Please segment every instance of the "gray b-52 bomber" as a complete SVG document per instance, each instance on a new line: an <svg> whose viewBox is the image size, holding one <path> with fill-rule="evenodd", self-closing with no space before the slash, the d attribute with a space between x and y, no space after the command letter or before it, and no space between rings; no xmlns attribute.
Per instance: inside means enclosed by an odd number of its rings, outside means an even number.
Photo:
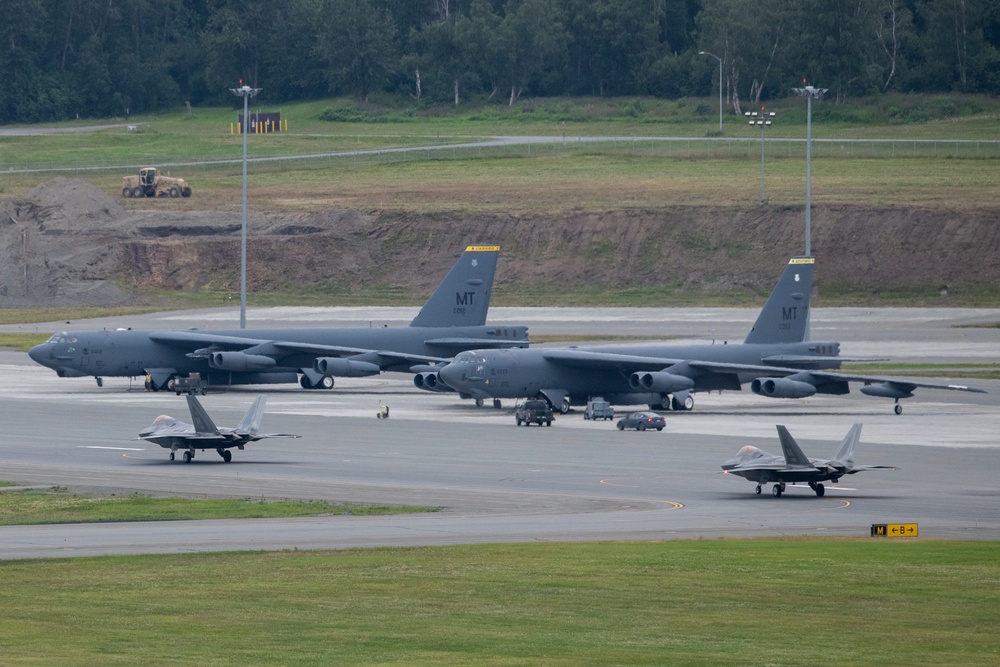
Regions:
<svg viewBox="0 0 1000 667"><path fill-rule="evenodd" d="M753 393L774 398L799 398L820 394L849 394L849 382L861 382L863 394L895 399L895 414L903 412L898 400L911 397L916 387L985 392L960 385L948 385L834 372L845 361L857 360L839 356L840 343L808 341L809 309L815 258L792 257L743 344L658 345L624 345L464 351L445 367L419 373L413 378L416 387L440 391L450 388L464 398L487 399L544 397L564 414L573 405L584 405L590 396L601 396L615 405L647 404L653 409L692 410L693 392L739 390L748 382Z"/></svg>
<svg viewBox="0 0 1000 667"><path fill-rule="evenodd" d="M485 325L500 246L468 246L455 265L407 327L242 329L230 330L169 330L153 331L109 330L55 333L48 341L32 348L28 353L35 362L55 370L60 377L95 377L100 387L103 377L137 377L149 374L152 390L169 389L174 379L197 372L210 385L300 383L303 388L332 388L335 377L365 377L385 371L409 371L414 367L425 370L445 362L464 349L527 346L527 326Z"/></svg>
<svg viewBox="0 0 1000 667"><path fill-rule="evenodd" d="M735 457L722 464L723 472L757 482L756 494L761 494L762 484L773 483L772 494L779 498L785 490L787 482L793 484L804 482L821 498L825 492L823 481L831 481L835 483L843 476L874 469L896 469L891 466L855 466L854 461L854 450L860 438L862 424L858 423L853 425L841 443L833 458L829 460L808 458L785 427L777 424L777 429L783 452L782 456L771 454L751 445L741 448Z"/></svg>
<svg viewBox="0 0 1000 667"><path fill-rule="evenodd" d="M259 430L266 401L266 395L259 395L235 428L217 427L204 408L193 394L186 396L193 423L188 424L166 415L158 416L151 425L140 432L139 437L171 450L169 457L172 462L177 451L184 450L183 459L188 464L193 458L197 449L215 449L225 462L230 463L232 454L228 449L235 448L242 450L247 443L267 438L297 438L301 436L290 434L261 434Z"/></svg>

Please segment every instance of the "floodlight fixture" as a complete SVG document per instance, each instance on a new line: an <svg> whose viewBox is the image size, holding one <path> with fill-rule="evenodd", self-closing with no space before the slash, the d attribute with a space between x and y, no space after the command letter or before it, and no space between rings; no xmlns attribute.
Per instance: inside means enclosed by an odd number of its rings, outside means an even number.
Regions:
<svg viewBox="0 0 1000 667"><path fill-rule="evenodd" d="M798 96L807 98L807 133L806 156L806 218L805 241L805 256L811 256L811 132L811 100L821 98L829 89L815 87L805 84L802 88L792 88ZM807 83L803 79L803 84Z"/></svg>
<svg viewBox="0 0 1000 667"><path fill-rule="evenodd" d="M765 186L765 132L766 128L771 126L776 116L775 112L766 112L762 106L761 111L745 112L745 117L749 118L749 125L752 127L759 127L761 131L761 184L760 205L767 205L767 200Z"/></svg>
<svg viewBox="0 0 1000 667"><path fill-rule="evenodd" d="M245 85L236 88L230 89L235 95L243 97L244 109L242 126L243 142L242 177L242 214L241 237L241 268L240 291L240 329L246 328L246 300L247 240L247 154L248 114L248 99L254 97L260 92L261 88L255 88Z"/></svg>
<svg viewBox="0 0 1000 667"><path fill-rule="evenodd" d="M723 129L722 122L722 115L723 111L722 100L722 68L723 62L721 58L712 53L705 51L698 51L699 55L706 55L715 58L719 64L719 131L721 135Z"/></svg>

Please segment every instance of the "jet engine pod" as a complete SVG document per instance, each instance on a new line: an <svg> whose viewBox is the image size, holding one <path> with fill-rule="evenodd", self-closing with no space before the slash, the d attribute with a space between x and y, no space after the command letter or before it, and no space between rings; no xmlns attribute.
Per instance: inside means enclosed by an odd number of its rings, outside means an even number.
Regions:
<svg viewBox="0 0 1000 667"><path fill-rule="evenodd" d="M672 393L691 390L694 386L694 380L686 376L663 372L636 372L629 377L629 384L633 389L646 390L651 392Z"/></svg>
<svg viewBox="0 0 1000 667"><path fill-rule="evenodd" d="M337 357L323 357L315 360L314 365L314 370L325 376L352 377L363 377L377 375L381 372L380 367L376 364L368 362L345 359Z"/></svg>
<svg viewBox="0 0 1000 667"><path fill-rule="evenodd" d="M236 351L234 352L216 352L211 355L209 360L212 368L222 370L239 372L246 371L259 371L268 369L276 366L276 362L273 358L262 355L248 354Z"/></svg>
<svg viewBox="0 0 1000 667"><path fill-rule="evenodd" d="M438 392L448 392L454 390L441 380L437 372L424 372L415 374L413 381L416 387L427 391Z"/></svg>
<svg viewBox="0 0 1000 667"><path fill-rule="evenodd" d="M913 396L912 391L889 382L874 384L861 387L859 391L865 395L897 399L909 398Z"/></svg>
<svg viewBox="0 0 1000 667"><path fill-rule="evenodd" d="M817 393L817 388L810 383L784 378L759 378L752 381L751 389L755 394L775 398L800 398L812 396Z"/></svg>

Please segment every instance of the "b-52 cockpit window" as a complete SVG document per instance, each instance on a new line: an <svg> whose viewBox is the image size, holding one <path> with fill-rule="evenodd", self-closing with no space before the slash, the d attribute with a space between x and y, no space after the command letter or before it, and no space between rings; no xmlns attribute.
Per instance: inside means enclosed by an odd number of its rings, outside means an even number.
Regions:
<svg viewBox="0 0 1000 667"><path fill-rule="evenodd" d="M77 340L76 336L65 332L61 332L52 335L47 342L54 344L63 344L76 343Z"/></svg>
<svg viewBox="0 0 1000 667"><path fill-rule="evenodd" d="M454 362L463 364L476 363L485 363L485 358L477 355L470 351L466 351L459 354L455 357Z"/></svg>

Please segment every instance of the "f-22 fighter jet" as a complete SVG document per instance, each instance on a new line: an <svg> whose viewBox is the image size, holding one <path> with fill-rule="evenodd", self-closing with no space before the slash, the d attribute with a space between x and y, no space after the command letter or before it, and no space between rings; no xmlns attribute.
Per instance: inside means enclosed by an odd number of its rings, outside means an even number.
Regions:
<svg viewBox="0 0 1000 667"><path fill-rule="evenodd" d="M822 482L828 480L836 483L842 476L873 469L896 469L891 466L854 466L854 451L860 437L862 424L858 423L852 426L833 458L829 460L808 458L785 427L776 425L784 456L774 455L750 445L742 447L735 457L722 464L723 471L757 482L756 493L761 494L763 484L773 482L772 494L779 498L785 490L787 483L807 482L819 498L826 492Z"/></svg>
<svg viewBox="0 0 1000 667"><path fill-rule="evenodd" d="M194 458L196 449L215 449L226 463L231 461L232 453L228 450L234 447L243 451L245 444L267 438L298 438L302 436L290 434L264 434L259 432L267 395L259 395L235 428L217 427L204 408L193 394L186 397L194 425L185 423L167 415L158 416L152 424L140 432L139 438L152 442L170 450L170 460L174 461L177 450L183 450L184 462L189 463Z"/></svg>

